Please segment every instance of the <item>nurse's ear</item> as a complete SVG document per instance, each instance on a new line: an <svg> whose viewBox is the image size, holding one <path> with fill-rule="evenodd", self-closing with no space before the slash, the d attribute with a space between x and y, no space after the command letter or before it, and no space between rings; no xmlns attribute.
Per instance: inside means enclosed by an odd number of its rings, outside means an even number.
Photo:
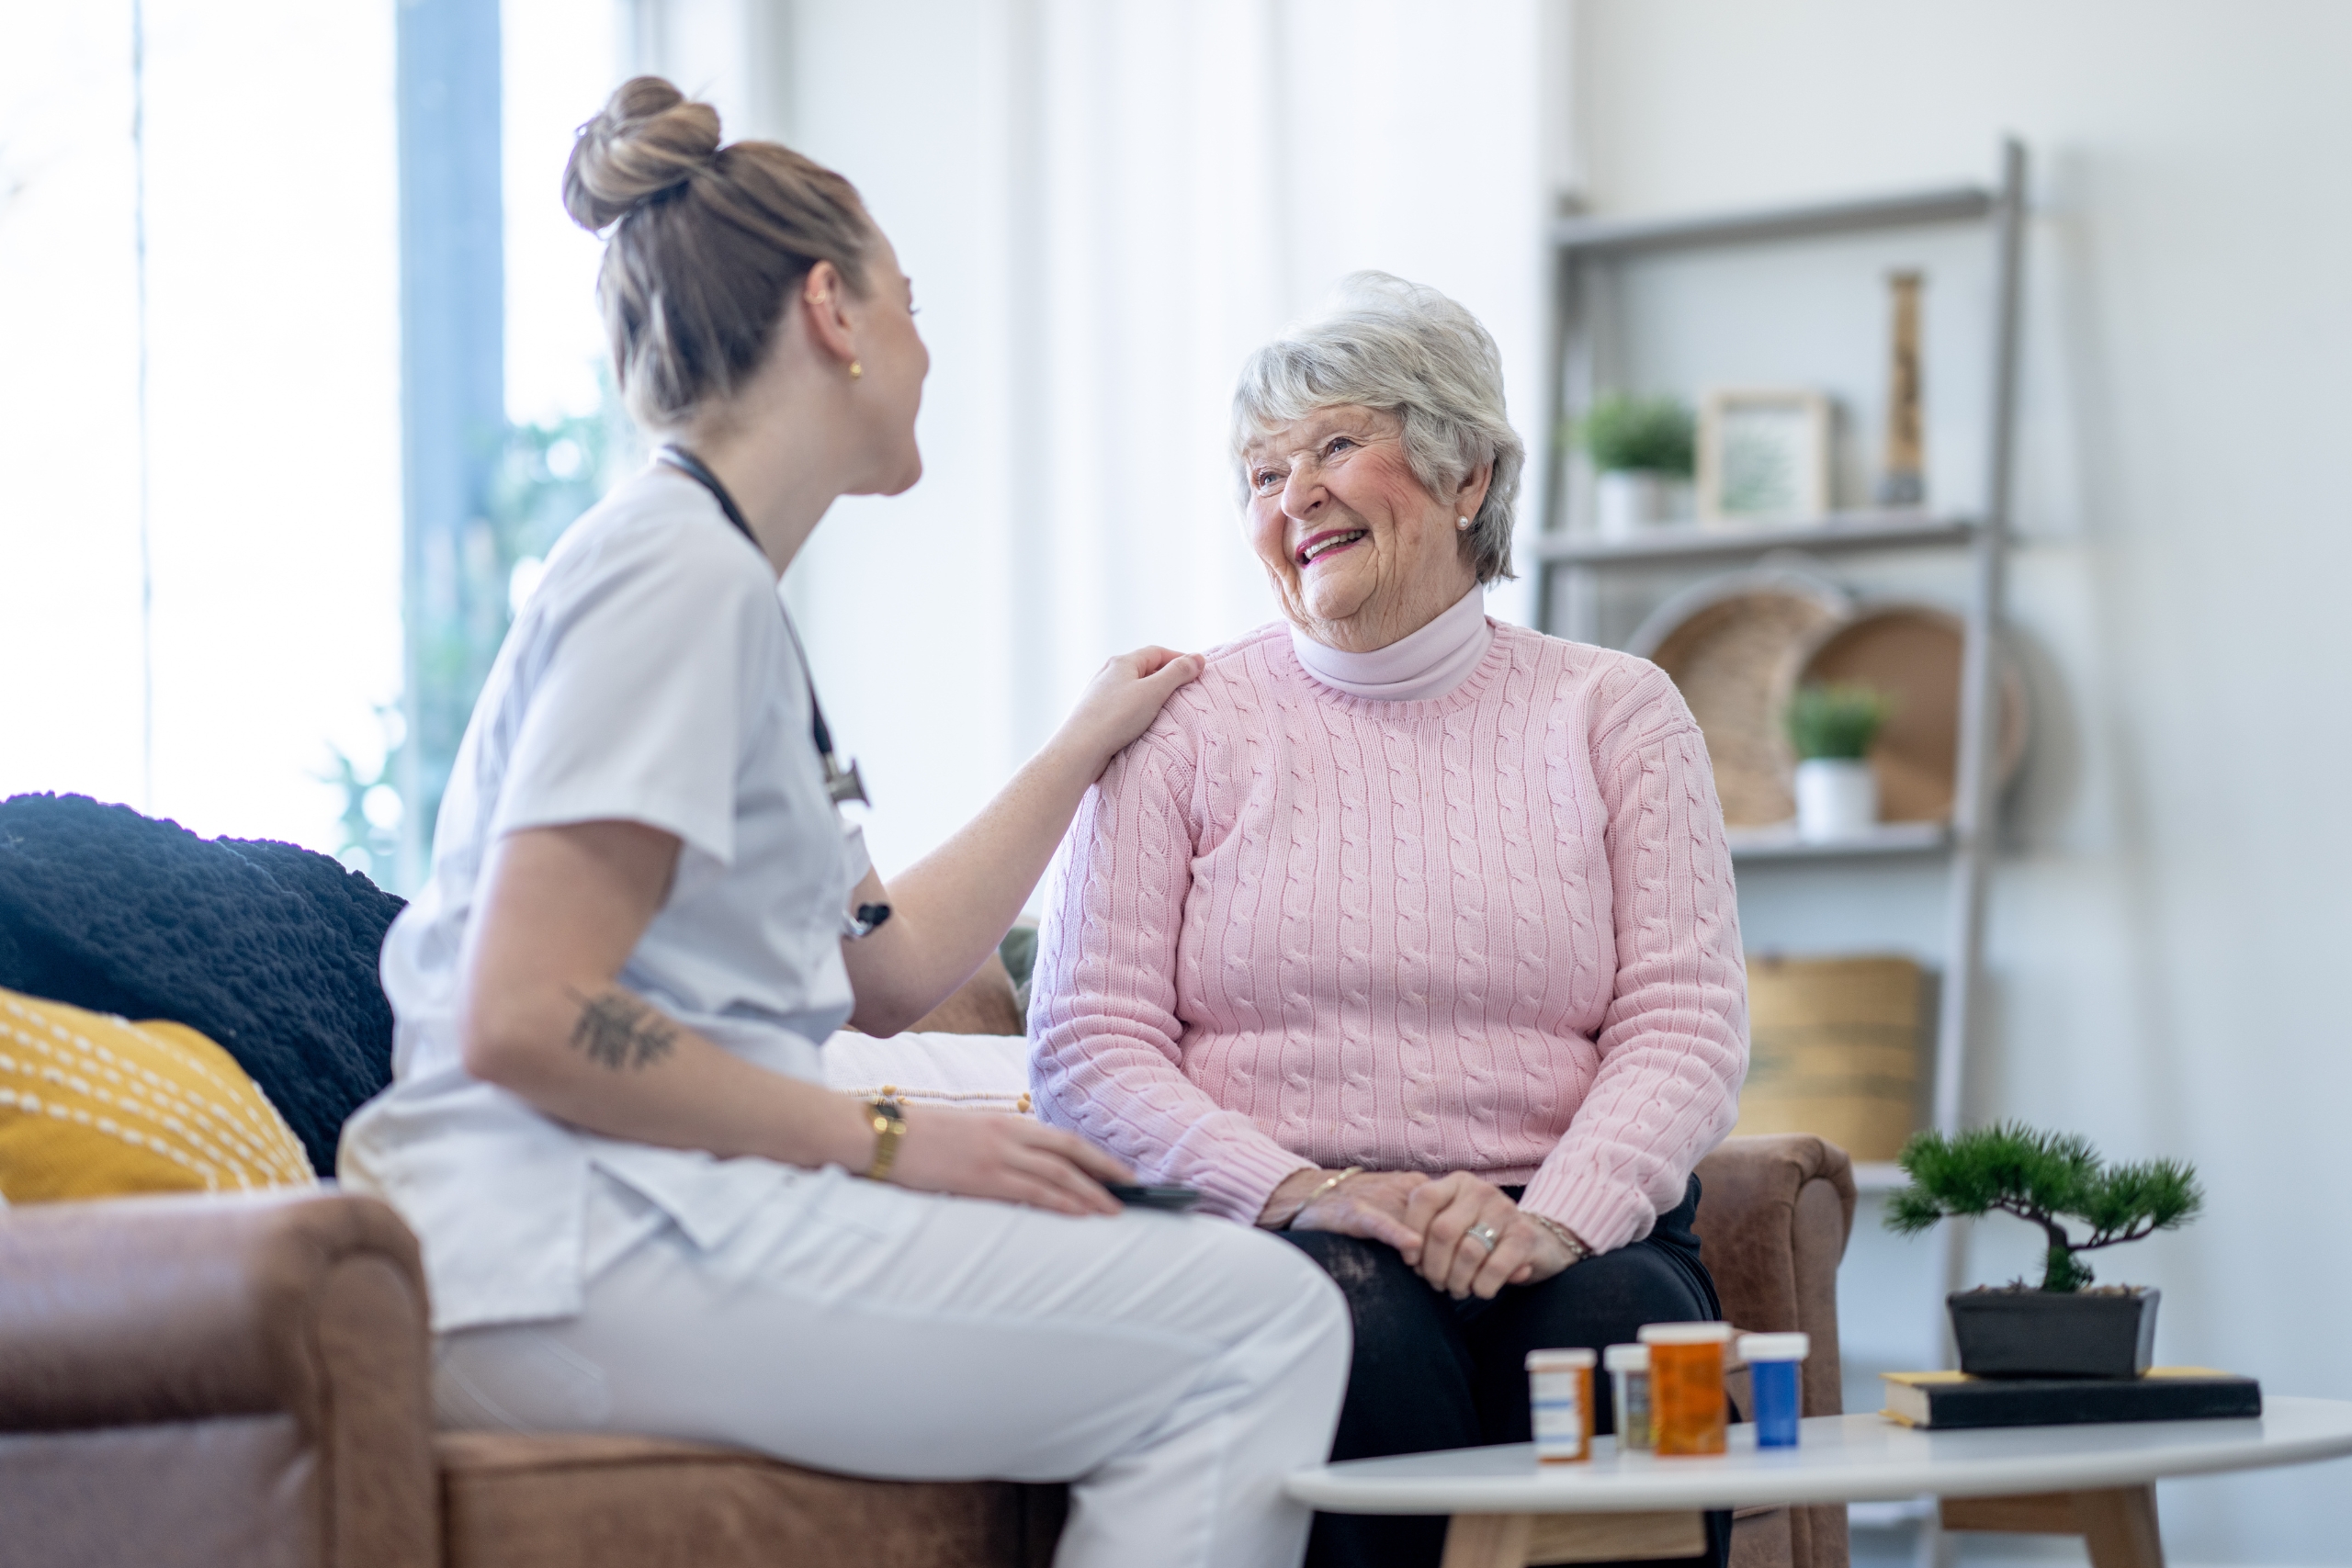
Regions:
<svg viewBox="0 0 2352 1568"><path fill-rule="evenodd" d="M854 341L854 299L841 273L831 261L820 260L809 271L799 288L797 315L810 346L814 351L840 367L853 380L863 376Z"/></svg>

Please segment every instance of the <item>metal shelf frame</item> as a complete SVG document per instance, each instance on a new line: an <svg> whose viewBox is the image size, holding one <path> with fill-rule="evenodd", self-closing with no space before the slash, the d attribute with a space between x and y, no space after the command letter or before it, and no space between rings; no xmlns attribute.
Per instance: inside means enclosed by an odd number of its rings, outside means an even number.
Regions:
<svg viewBox="0 0 2352 1568"><path fill-rule="evenodd" d="M1530 558L1545 566L1573 564L1590 568L1672 566L1713 559L1740 559L1784 549L1817 554L1968 544L1979 525L1975 518L1912 512L1836 512L1820 519L1761 526L1708 528L1691 525L1661 525L1634 538L1611 539L1550 532L1538 535L1530 546Z"/></svg>
<svg viewBox="0 0 2352 1568"><path fill-rule="evenodd" d="M1950 852L1953 840L1950 827L1940 822L1883 823L1868 834L1825 841L1808 841L1798 837L1792 827L1727 829L1729 847L1736 862L1842 861L1940 854Z"/></svg>
<svg viewBox="0 0 2352 1568"><path fill-rule="evenodd" d="M1889 824L1869 838L1831 845L1805 845L1773 830L1745 830L1734 837L1734 858L1746 868L1783 862L1850 863L1893 855L1939 855L1948 862L1943 953L1929 1124L1948 1134L1959 1130L1982 975L1985 894L1996 829L1996 643L2003 620L2010 523L2027 174L2026 149L2013 138L2002 144L1996 186L1940 188L1824 203L1688 217L1564 220L1553 227L1554 306L1544 525L1529 552L1537 572L1538 626L1579 641L1595 637L1598 576L1613 569L1670 569L1759 558L1777 551L1951 550L1963 556L1968 580L1953 815L1950 825ZM1593 287L1593 273L1646 254L1703 247L1732 247L1923 225L1983 222L1992 249L1994 299L1988 353L1991 372L1983 510L1977 516L1875 511L1839 513L1819 520L1738 531L1668 525L1633 540L1600 540L1568 516L1566 429L1597 393L1591 312L1607 293ZM1964 1258L1962 1226L1946 1226L1945 1280L1956 1281ZM1898 1184L1892 1167L1864 1168L1871 1190Z"/></svg>
<svg viewBox="0 0 2352 1568"><path fill-rule="evenodd" d="M1581 217L1562 219L1554 225L1550 238L1556 252L1591 256L1619 256L1644 252L1770 242L1982 219L1995 213L2002 195L1973 185L1937 189L1883 194L1843 200L1698 215L1615 219Z"/></svg>

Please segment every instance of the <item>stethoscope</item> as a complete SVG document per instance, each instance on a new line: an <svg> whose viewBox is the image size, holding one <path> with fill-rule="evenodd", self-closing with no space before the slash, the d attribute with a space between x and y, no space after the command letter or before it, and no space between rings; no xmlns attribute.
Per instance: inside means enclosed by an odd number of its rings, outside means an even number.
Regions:
<svg viewBox="0 0 2352 1568"><path fill-rule="evenodd" d="M813 743L821 761L827 796L837 807L852 801L871 807L854 759L844 766L838 758L805 651L790 616L779 594L777 604L802 669L811 705ZM714 498L728 520L757 549L760 544L734 500L718 477L695 456L675 444L663 444L653 456L702 485ZM888 904L872 903L858 906L854 914L842 916L842 934L854 939L865 937L889 919L891 908Z"/></svg>

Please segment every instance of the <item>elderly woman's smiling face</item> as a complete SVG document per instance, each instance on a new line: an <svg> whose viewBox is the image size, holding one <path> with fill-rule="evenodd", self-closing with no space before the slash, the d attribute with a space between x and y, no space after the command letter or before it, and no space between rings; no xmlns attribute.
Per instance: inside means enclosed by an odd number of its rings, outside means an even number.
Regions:
<svg viewBox="0 0 2352 1568"><path fill-rule="evenodd" d="M1476 568L1460 533L1459 519L1477 516L1492 469L1484 466L1466 476L1454 495L1440 498L1422 487L1408 460L1400 416L1384 410L1338 404L1267 431L1244 446L1249 535L1290 620L1319 643L1347 651L1364 652L1385 647L1419 628L1462 598L1476 582Z"/></svg>

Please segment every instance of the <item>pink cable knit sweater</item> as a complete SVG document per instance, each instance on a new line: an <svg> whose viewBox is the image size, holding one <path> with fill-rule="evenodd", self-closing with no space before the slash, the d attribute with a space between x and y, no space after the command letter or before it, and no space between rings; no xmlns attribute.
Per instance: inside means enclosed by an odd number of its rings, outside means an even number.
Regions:
<svg viewBox="0 0 2352 1568"><path fill-rule="evenodd" d="M1730 863L1702 738L1671 682L1645 660L1499 624L1484 657L1457 688L1429 701L1349 697L1307 674L1279 624L1220 649L1087 796L1054 877L1032 996L1033 1088L1041 1116L1095 1139L1155 1179L1202 1187L1209 1212L1253 1221L1280 1180L1307 1166L1471 1171L1499 1184L1527 1183L1523 1205L1566 1224L1599 1252L1638 1239L1681 1197L1691 1168L1731 1127L1747 1055L1744 974Z"/></svg>

